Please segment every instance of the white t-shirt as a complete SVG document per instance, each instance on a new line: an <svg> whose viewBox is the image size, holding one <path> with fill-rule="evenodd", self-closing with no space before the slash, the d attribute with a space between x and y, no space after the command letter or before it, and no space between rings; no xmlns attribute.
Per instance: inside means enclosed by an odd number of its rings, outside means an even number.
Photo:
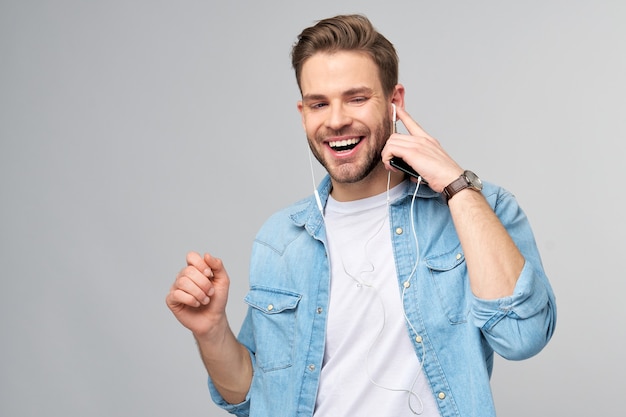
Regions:
<svg viewBox="0 0 626 417"><path fill-rule="evenodd" d="M326 345L319 389L314 417L361 416L386 416L399 417L420 415L429 417L440 416L434 398L409 337L392 252L386 191L380 195L356 201L342 202L329 198L325 210L325 217L331 268L331 286ZM402 194L402 186L389 190L390 202Z"/></svg>

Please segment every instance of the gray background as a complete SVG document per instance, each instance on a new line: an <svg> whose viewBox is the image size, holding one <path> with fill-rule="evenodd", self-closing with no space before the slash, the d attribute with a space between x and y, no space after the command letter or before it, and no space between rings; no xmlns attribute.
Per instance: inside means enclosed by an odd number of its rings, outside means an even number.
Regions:
<svg viewBox="0 0 626 417"><path fill-rule="evenodd" d="M289 60L290 47L301 29L319 19L343 12L364 12L396 46L401 58L401 79L407 90L407 109L461 164L514 192L529 216L558 300L559 317L556 335L547 349L528 361L511 363L498 358L492 381L500 416L612 416L623 415L624 262L623 186L626 124L626 4L622 1L347 1L283 2L135 1L0 1L0 265L2 272L0 311L0 416L224 416L209 400L203 369L190 334L177 323L163 300L188 250L210 251L224 260L233 280L229 309L232 325L237 331L243 317L250 245L259 225L275 210L308 194L312 188L304 136L296 108L298 93Z"/></svg>

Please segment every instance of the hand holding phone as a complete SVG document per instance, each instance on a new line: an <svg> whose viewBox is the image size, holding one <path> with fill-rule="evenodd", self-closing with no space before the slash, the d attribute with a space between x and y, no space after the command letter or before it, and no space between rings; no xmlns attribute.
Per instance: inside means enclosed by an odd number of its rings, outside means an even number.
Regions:
<svg viewBox="0 0 626 417"><path fill-rule="evenodd" d="M396 157L393 157L389 162L391 166L415 178L419 178L420 176L410 165L400 158Z"/></svg>
<svg viewBox="0 0 626 417"><path fill-rule="evenodd" d="M419 178L420 176L411 166L399 157L393 157L389 162L391 166L415 178ZM392 115L392 127L393 125L392 133L396 133L396 125L397 121L396 110L396 104L392 103L393 114Z"/></svg>

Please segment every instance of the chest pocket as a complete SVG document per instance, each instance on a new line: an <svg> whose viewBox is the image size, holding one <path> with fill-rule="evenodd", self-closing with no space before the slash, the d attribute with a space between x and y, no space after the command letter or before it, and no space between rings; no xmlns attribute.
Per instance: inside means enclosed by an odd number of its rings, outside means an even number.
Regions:
<svg viewBox="0 0 626 417"><path fill-rule="evenodd" d="M302 295L278 289L263 287L252 287L243 300L252 308L251 313L256 350L255 355L257 364L263 371L267 372L292 366L294 357L297 307Z"/></svg>
<svg viewBox="0 0 626 417"><path fill-rule="evenodd" d="M456 324L465 323L469 314L470 302L468 295L470 290L467 280L467 269L463 253L460 246L452 252L424 259L428 268L439 298L440 303L451 324Z"/></svg>

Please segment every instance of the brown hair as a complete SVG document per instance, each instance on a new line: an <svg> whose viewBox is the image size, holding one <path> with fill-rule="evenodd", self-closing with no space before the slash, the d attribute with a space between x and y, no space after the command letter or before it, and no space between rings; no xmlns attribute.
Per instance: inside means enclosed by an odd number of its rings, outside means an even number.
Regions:
<svg viewBox="0 0 626 417"><path fill-rule="evenodd" d="M292 49L291 58L298 85L301 92L301 73L304 62L318 52L327 52L331 53L344 50L363 52L371 57L379 69L379 75L383 90L386 95L390 95L398 81L398 57L393 44L377 31L365 16L356 14L350 15L340 15L319 21L313 26L307 28L302 31Z"/></svg>

